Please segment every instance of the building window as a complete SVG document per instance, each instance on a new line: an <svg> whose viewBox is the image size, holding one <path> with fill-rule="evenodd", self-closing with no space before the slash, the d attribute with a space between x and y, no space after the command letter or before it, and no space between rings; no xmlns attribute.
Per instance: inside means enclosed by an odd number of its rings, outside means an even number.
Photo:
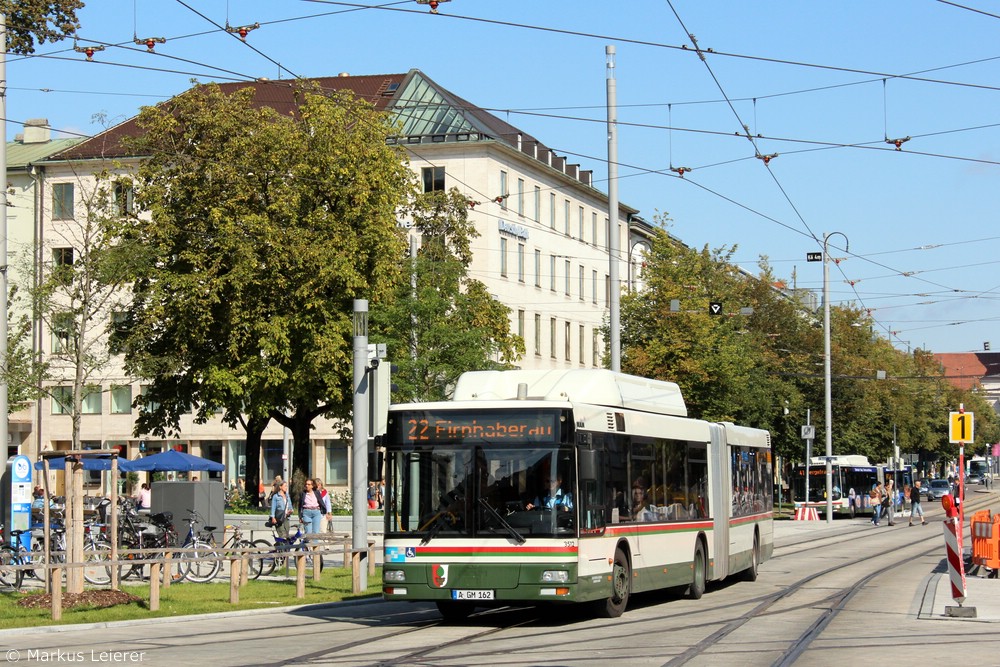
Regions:
<svg viewBox="0 0 1000 667"><path fill-rule="evenodd" d="M578 222L579 230L579 234L578 238L583 242L585 238L585 214L584 207L580 206L578 210L579 218Z"/></svg>
<svg viewBox="0 0 1000 667"><path fill-rule="evenodd" d="M76 322L72 313L68 312L55 313L52 322L52 352L57 354L60 353L69 352L72 348L72 344L75 337Z"/></svg>
<svg viewBox="0 0 1000 667"><path fill-rule="evenodd" d="M598 299L598 274L596 270L592 270L592 302L597 305Z"/></svg>
<svg viewBox="0 0 1000 667"><path fill-rule="evenodd" d="M535 261L534 260L535 269L535 286L539 288L541 287L541 251L537 249L534 251L534 255Z"/></svg>
<svg viewBox="0 0 1000 667"><path fill-rule="evenodd" d="M422 167L423 192L426 193L445 190L445 167Z"/></svg>
<svg viewBox="0 0 1000 667"><path fill-rule="evenodd" d="M51 414L55 415L66 414L71 414L72 410L72 402L73 398L72 391L72 387L62 386L51 387Z"/></svg>
<svg viewBox="0 0 1000 667"><path fill-rule="evenodd" d="M564 338L564 357L566 361L571 361L572 357L571 352L571 323L566 321L564 328L565 335Z"/></svg>
<svg viewBox="0 0 1000 667"><path fill-rule="evenodd" d="M565 274L565 287L564 291L566 296L571 296L571 264L570 260L565 260L564 264Z"/></svg>
<svg viewBox="0 0 1000 667"><path fill-rule="evenodd" d="M554 293L556 290L556 255L550 255L550 290Z"/></svg>
<svg viewBox="0 0 1000 667"><path fill-rule="evenodd" d="M592 230L592 242L595 247L598 245L598 216L596 212L592 212L592 218L591 222Z"/></svg>
<svg viewBox="0 0 1000 667"><path fill-rule="evenodd" d="M111 390L111 414L130 414L132 401L132 389L131 385L112 385Z"/></svg>
<svg viewBox="0 0 1000 667"><path fill-rule="evenodd" d="M579 350L578 355L580 365L585 365L585 336L586 330L585 326L581 324L578 330L578 340Z"/></svg>
<svg viewBox="0 0 1000 667"><path fill-rule="evenodd" d="M502 277L507 277L507 239L502 237L500 239L500 273Z"/></svg>
<svg viewBox="0 0 1000 667"><path fill-rule="evenodd" d="M120 216L127 216L133 214L135 210L134 197L134 190L133 183L127 179L121 179L114 182L113 191L115 213Z"/></svg>
<svg viewBox="0 0 1000 667"><path fill-rule="evenodd" d="M578 266L579 298L581 301L585 300L585 267L582 265Z"/></svg>
<svg viewBox="0 0 1000 667"><path fill-rule="evenodd" d="M74 218L74 183L54 183L53 188L52 215L54 220L69 220Z"/></svg>
<svg viewBox="0 0 1000 667"><path fill-rule="evenodd" d="M541 356L541 315L537 313L534 316L534 354L537 356Z"/></svg>
<svg viewBox="0 0 1000 667"><path fill-rule="evenodd" d="M517 318L517 333L523 340L525 336L525 311L520 309L519 308Z"/></svg>
<svg viewBox="0 0 1000 667"><path fill-rule="evenodd" d="M571 203L568 199L564 201L564 233L566 236L570 236L570 213Z"/></svg>
<svg viewBox="0 0 1000 667"><path fill-rule="evenodd" d="M610 228L608 218L604 218L604 249L609 251L610 233Z"/></svg>
<svg viewBox="0 0 1000 667"><path fill-rule="evenodd" d="M108 349L111 354L122 354L124 351L119 338L127 333L126 322L127 324L127 314L122 311L113 311L111 314L111 328L109 340Z"/></svg>
<svg viewBox="0 0 1000 667"><path fill-rule="evenodd" d="M144 411L148 413L154 412L158 410L159 406L158 402L154 401L149 401L143 408ZM149 393L150 385L140 385L140 395L145 396Z"/></svg>
<svg viewBox="0 0 1000 667"><path fill-rule="evenodd" d="M550 318L550 356L553 360L557 357L556 353L557 325L556 318Z"/></svg>
<svg viewBox="0 0 1000 667"><path fill-rule="evenodd" d="M328 485L344 485L348 484L348 448L344 441L336 440L327 440L325 446L326 473L325 482Z"/></svg>
<svg viewBox="0 0 1000 667"><path fill-rule="evenodd" d="M59 284L65 286L71 284L73 276L74 254L74 248L52 248L52 267L53 279Z"/></svg>
<svg viewBox="0 0 1000 667"><path fill-rule="evenodd" d="M604 297L605 301L604 300L605 305L610 304L610 295L611 287L610 276L606 274L605 277L605 293Z"/></svg>
<svg viewBox="0 0 1000 667"><path fill-rule="evenodd" d="M595 367L600 367L599 341L598 334L598 330L595 328L592 332L592 365Z"/></svg>
<svg viewBox="0 0 1000 667"><path fill-rule="evenodd" d="M535 223L540 222L541 209L541 188L538 186L534 186L534 219Z"/></svg>
<svg viewBox="0 0 1000 667"><path fill-rule="evenodd" d="M520 217L524 215L524 191L525 183L522 178L517 178L517 213Z"/></svg>
<svg viewBox="0 0 1000 667"><path fill-rule="evenodd" d="M519 242L517 251L518 273L518 278L519 282L524 283L525 281L525 245Z"/></svg>
<svg viewBox="0 0 1000 667"><path fill-rule="evenodd" d="M102 414L102 391L100 386L92 385L85 388L82 396L81 409L82 414Z"/></svg>
<svg viewBox="0 0 1000 667"><path fill-rule="evenodd" d="M508 185L507 180L508 177L507 172L502 170L500 173L500 206L502 210L507 210Z"/></svg>
<svg viewBox="0 0 1000 667"><path fill-rule="evenodd" d="M555 193L550 193L550 228L555 230L556 226L556 197Z"/></svg>

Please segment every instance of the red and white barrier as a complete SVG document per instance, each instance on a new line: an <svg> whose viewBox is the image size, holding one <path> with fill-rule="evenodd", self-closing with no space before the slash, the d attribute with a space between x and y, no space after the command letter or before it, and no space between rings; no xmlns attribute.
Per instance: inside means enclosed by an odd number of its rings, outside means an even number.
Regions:
<svg viewBox="0 0 1000 667"><path fill-rule="evenodd" d="M818 521L819 519L817 509L814 507L797 507L795 511L794 520L813 520Z"/></svg>
<svg viewBox="0 0 1000 667"><path fill-rule="evenodd" d="M966 598L967 591L964 567L962 540L959 519L955 517L944 519L944 535L947 551L949 577L953 599L961 605Z"/></svg>

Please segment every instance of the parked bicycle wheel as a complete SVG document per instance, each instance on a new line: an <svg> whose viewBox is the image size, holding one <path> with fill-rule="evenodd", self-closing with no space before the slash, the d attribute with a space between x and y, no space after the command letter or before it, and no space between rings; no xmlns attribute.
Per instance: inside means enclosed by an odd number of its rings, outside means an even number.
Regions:
<svg viewBox="0 0 1000 667"><path fill-rule="evenodd" d="M180 553L179 570L183 578L196 583L207 583L216 577L221 569L222 564L218 554L211 545L205 542L197 541L188 547L195 551Z"/></svg>
<svg viewBox="0 0 1000 667"><path fill-rule="evenodd" d="M19 588L23 577L23 571L12 568L18 561L17 550L7 545L0 547L0 586Z"/></svg>
<svg viewBox="0 0 1000 667"><path fill-rule="evenodd" d="M251 546L255 549L266 551L253 558L253 562L257 564L256 569L254 565L251 565L250 572L251 576L255 579L262 575L265 576L272 574L275 568L275 557L269 552L273 551L273 545L265 539L257 539L252 542Z"/></svg>
<svg viewBox="0 0 1000 667"><path fill-rule="evenodd" d="M112 572L111 566L107 564L111 556L111 545L103 542L96 542L84 545L84 556L85 564L83 569L85 581L98 586L105 586L110 584Z"/></svg>

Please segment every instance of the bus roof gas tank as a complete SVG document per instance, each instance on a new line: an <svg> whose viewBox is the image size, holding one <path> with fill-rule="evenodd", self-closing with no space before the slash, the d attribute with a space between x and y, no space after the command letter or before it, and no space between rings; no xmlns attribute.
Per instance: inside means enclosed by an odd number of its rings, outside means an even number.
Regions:
<svg viewBox="0 0 1000 667"><path fill-rule="evenodd" d="M456 382L454 401L482 401L533 400L590 404L601 406L632 409L647 412L683 417L687 417L687 410L680 388L676 383L639 377L603 369L575 369L538 371L519 370L501 371L471 371L462 374Z"/></svg>

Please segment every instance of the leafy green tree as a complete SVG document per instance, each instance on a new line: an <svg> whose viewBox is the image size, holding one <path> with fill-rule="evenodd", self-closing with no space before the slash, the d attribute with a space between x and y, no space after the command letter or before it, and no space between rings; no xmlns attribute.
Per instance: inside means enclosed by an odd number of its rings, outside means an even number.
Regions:
<svg viewBox="0 0 1000 667"><path fill-rule="evenodd" d="M131 146L136 155L148 156L138 171L136 198L149 213L124 232L144 258L135 278L124 345L128 370L152 382L142 401L139 429L177 429L178 417L194 403L196 419L204 420L220 409L229 424L242 423L248 430L247 490L256 488L259 435L251 442L251 431L260 433L269 417L289 427L295 439L292 469L309 473L311 424L317 416L346 417L352 405L352 313L354 297L380 302L394 285L405 246L395 215L412 197L414 180L401 151L385 143L393 128L385 116L346 94L324 94L303 85L296 115L284 116L255 102L252 87L227 95L214 85L199 86L157 107L144 109L137 120L143 132Z"/></svg>
<svg viewBox="0 0 1000 667"><path fill-rule="evenodd" d="M36 44L59 41L73 34L79 26L76 14L77 10L83 8L84 4L81 0L0 0L0 12L6 17L6 47L8 52L24 55L34 53Z"/></svg>
<svg viewBox="0 0 1000 667"><path fill-rule="evenodd" d="M387 343L393 353L391 358L397 369L392 378L397 389L395 398L401 401L443 400L448 397L459 375L464 371L508 368L524 351L523 339L510 331L509 309L490 295L482 283L467 276L472 257L470 242L479 235L468 219L468 202L455 188L448 192L434 192L421 195L415 203L412 215L414 227L420 233L422 242L410 264L410 272L399 281L392 301L373 311L371 318L372 339Z"/></svg>

